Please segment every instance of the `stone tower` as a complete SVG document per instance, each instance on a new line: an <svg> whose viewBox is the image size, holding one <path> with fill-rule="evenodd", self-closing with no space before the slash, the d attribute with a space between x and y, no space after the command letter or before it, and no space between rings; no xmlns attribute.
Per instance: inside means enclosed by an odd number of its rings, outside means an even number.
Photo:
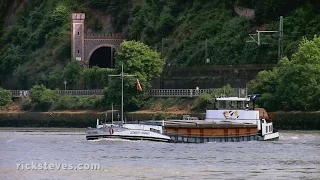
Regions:
<svg viewBox="0 0 320 180"><path fill-rule="evenodd" d="M85 33L84 29L85 13L72 13L72 22L71 43L71 56L72 60L76 60L81 66L86 67L93 65L97 65L106 66L110 68L114 68L114 60L113 56L114 50L117 50L120 46L120 45L123 40L122 34L114 34L110 33L108 34L102 33L96 34L98 33ZM102 58L99 56L94 56L95 58L91 58L94 53L98 49L102 47L108 47L111 49L111 53L107 54L100 51L102 54ZM107 51L109 50L104 50Z"/></svg>
<svg viewBox="0 0 320 180"><path fill-rule="evenodd" d="M75 60L77 60L81 65L85 61L84 56L85 51L84 50L84 26L85 14L83 13L72 13L72 46L72 59Z"/></svg>

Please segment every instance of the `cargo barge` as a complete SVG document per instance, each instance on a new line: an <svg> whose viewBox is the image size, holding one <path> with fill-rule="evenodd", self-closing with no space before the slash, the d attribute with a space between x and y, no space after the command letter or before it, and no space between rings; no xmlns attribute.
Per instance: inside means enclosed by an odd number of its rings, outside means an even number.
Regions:
<svg viewBox="0 0 320 180"><path fill-rule="evenodd" d="M273 125L272 120L268 117L268 113L262 108L254 108L254 102L251 111L249 108L250 101L254 101L255 97L249 95L247 98L231 97L223 97L215 99L216 109L206 111L206 118L203 120L199 120L195 118L187 116L184 116L183 120L166 120L164 126L166 135L170 137L172 142L193 143L218 142L235 142L261 140L263 141L268 140L277 140L279 137L279 133L273 129Z"/></svg>

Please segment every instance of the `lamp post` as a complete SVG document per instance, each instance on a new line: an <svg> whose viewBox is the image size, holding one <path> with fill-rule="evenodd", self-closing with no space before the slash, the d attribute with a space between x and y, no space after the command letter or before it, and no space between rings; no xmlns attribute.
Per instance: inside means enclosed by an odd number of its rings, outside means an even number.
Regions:
<svg viewBox="0 0 320 180"><path fill-rule="evenodd" d="M63 83L64 83L64 90L66 90L67 81L65 79Z"/></svg>

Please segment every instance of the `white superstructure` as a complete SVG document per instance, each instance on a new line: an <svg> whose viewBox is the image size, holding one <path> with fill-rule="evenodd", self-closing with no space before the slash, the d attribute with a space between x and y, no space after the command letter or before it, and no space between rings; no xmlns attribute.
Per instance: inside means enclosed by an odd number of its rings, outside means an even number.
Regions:
<svg viewBox="0 0 320 180"><path fill-rule="evenodd" d="M250 98L228 97L215 98L216 107L218 107L214 110L206 110L206 116L205 121L222 122L244 123L249 124L253 124L257 126L258 134L261 137L260 140L268 140L275 139L279 138L279 133L274 130L272 121L268 119L268 113L263 109L259 107L260 111L256 109L250 111L249 106ZM254 108L254 104L253 106L252 110Z"/></svg>

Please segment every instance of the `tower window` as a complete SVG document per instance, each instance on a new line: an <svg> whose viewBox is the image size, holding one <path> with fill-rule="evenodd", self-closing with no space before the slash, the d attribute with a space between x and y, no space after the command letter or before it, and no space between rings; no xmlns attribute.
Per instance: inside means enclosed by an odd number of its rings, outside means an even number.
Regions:
<svg viewBox="0 0 320 180"><path fill-rule="evenodd" d="M78 32L78 37L80 34L80 32Z"/></svg>
<svg viewBox="0 0 320 180"><path fill-rule="evenodd" d="M78 53L80 53L80 50L78 50Z"/></svg>

